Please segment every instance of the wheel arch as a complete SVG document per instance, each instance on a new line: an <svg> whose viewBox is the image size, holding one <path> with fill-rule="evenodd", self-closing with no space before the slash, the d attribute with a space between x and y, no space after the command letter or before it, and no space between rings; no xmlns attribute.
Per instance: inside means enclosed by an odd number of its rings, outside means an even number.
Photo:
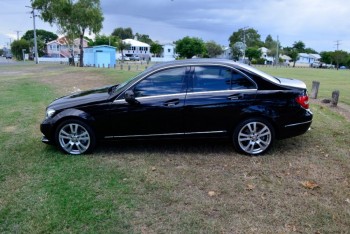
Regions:
<svg viewBox="0 0 350 234"><path fill-rule="evenodd" d="M78 120L83 122L89 125L93 131L97 134L94 122L95 124L95 118L88 113L78 109L67 109L57 114L54 118L54 123L52 129L51 135L52 139L54 139L57 128L61 123L67 120L72 119Z"/></svg>

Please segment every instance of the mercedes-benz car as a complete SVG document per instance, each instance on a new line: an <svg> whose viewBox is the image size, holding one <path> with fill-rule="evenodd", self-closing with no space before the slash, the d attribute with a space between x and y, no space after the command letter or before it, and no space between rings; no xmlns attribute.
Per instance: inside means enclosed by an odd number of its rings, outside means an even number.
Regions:
<svg viewBox="0 0 350 234"><path fill-rule="evenodd" d="M297 136L306 132L311 125L313 115L309 108L307 89L305 83L297 79L280 78L269 75L251 66L234 62L230 60L212 59L191 59L163 63L154 65L133 78L123 83L76 93L56 99L46 108L46 116L40 127L43 134L42 142L57 145L59 149L68 154L82 154L91 152L100 140L148 139L223 138L231 139L233 145L238 152L250 155L263 154L271 148L275 139L280 139Z"/></svg>

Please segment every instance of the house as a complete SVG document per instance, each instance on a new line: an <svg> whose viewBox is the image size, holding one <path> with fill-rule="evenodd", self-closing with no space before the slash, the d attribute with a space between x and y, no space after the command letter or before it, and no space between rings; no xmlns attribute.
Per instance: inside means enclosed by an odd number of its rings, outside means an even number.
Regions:
<svg viewBox="0 0 350 234"><path fill-rule="evenodd" d="M84 62L84 66L108 67L114 67L116 64L116 48L111 46L105 45L101 45L97 46L84 48L84 54L83 58Z"/></svg>
<svg viewBox="0 0 350 234"><path fill-rule="evenodd" d="M319 54L311 54L303 53L299 53L298 56L298 61L297 59L296 63L301 64L312 64L316 62L320 62L318 61L322 58L321 57Z"/></svg>
<svg viewBox="0 0 350 234"><path fill-rule="evenodd" d="M57 39L52 41L51 41L46 44L47 55L50 57L57 58L67 58L71 57L73 51L74 56L77 57L80 55L80 51L79 47L80 43L80 39L78 38L73 40L73 45L69 42L67 37L61 37ZM83 39L83 48L88 47L88 41L85 39ZM73 50L72 52L72 48L73 46Z"/></svg>
<svg viewBox="0 0 350 234"><path fill-rule="evenodd" d="M221 55L217 56L217 58L226 59L232 59L232 52L230 47L223 47L223 51Z"/></svg>
<svg viewBox="0 0 350 234"><path fill-rule="evenodd" d="M273 64L275 59L273 56L269 56L268 53L269 53L269 49L265 48L266 47L262 47L258 49L262 52L261 59L262 57L265 61L265 64Z"/></svg>
<svg viewBox="0 0 350 234"><path fill-rule="evenodd" d="M149 45L146 43L138 41L134 39L124 39L123 42L130 45L131 46L127 49L123 51L123 53L126 57L130 57L133 55L138 55L141 60L148 60L150 57L150 45Z"/></svg>
<svg viewBox="0 0 350 234"><path fill-rule="evenodd" d="M161 57L168 58L166 59L171 59L175 60L176 56L177 56L175 50L175 45L171 44L165 44L161 47L163 48L161 55Z"/></svg>

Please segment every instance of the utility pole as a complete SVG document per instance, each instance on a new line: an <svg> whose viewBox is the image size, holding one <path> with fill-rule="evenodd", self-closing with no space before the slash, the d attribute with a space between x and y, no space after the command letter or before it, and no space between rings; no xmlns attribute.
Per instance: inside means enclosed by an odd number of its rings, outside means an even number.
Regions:
<svg viewBox="0 0 350 234"><path fill-rule="evenodd" d="M337 43L335 44L337 48L337 50L339 50L340 40L336 40L335 42Z"/></svg>
<svg viewBox="0 0 350 234"><path fill-rule="evenodd" d="M246 29L248 29L248 26L247 26L243 28L242 27L243 33L243 41L244 45L243 54L243 63L245 63L245 51L247 47L246 44Z"/></svg>
<svg viewBox="0 0 350 234"><path fill-rule="evenodd" d="M19 33L22 32L17 30L15 31L17 34L17 40L19 40Z"/></svg>
<svg viewBox="0 0 350 234"><path fill-rule="evenodd" d="M30 6L25 6L32 9L31 14L32 14L33 22L34 39L34 47L35 59L35 63L38 64L38 56L37 41L36 31L35 18L38 15L35 15L35 8L34 8Z"/></svg>
<svg viewBox="0 0 350 234"><path fill-rule="evenodd" d="M277 38L276 45L277 43L276 48L276 55L275 64L276 66L279 62L279 37L277 34Z"/></svg>

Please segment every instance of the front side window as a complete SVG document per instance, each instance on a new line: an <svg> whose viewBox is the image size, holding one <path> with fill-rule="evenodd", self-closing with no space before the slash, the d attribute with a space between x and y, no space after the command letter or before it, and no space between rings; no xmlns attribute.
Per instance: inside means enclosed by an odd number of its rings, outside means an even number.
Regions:
<svg viewBox="0 0 350 234"><path fill-rule="evenodd" d="M198 66L194 68L193 81L193 92L218 91L225 90L248 89L254 89L256 88L254 83L242 74L230 68L218 66Z"/></svg>
<svg viewBox="0 0 350 234"><path fill-rule="evenodd" d="M180 93L185 91L185 78L186 72L185 74L186 69L184 66L180 68L173 68L160 71L153 74L144 79L140 82L134 87L134 93L135 97L144 97L151 96L166 95Z"/></svg>

